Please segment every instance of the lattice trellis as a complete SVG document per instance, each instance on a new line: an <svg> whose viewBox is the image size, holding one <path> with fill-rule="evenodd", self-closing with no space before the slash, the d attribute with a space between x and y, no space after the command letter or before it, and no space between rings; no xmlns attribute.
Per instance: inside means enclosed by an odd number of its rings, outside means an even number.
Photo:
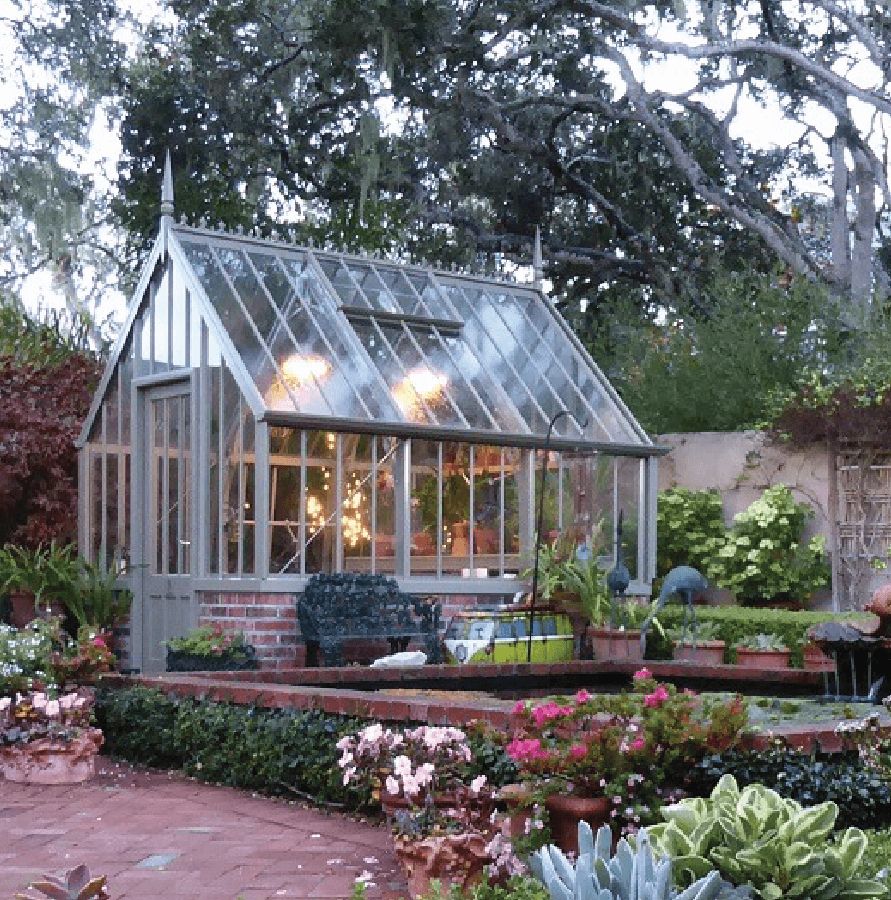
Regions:
<svg viewBox="0 0 891 900"><path fill-rule="evenodd" d="M838 498L838 507L836 511L837 557L836 588L841 609L860 609L869 598L877 583L889 578L883 567L888 564L891 550L891 454L885 451L868 448L848 448L837 451L835 469Z"/></svg>

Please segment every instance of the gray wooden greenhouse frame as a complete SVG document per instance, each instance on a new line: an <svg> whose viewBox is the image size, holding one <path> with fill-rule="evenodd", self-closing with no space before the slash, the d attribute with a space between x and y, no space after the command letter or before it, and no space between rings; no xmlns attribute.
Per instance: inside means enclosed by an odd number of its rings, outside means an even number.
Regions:
<svg viewBox="0 0 891 900"><path fill-rule="evenodd" d="M633 543L625 547L633 578L629 593L648 594L655 567L656 448L540 288L174 223L170 163L165 167L160 227L79 439L79 542L86 557L118 568L135 597L130 622L130 666L145 671L163 670L163 642L202 621L249 627L265 666L293 664L293 598L316 571L372 571L394 576L404 590L431 595L492 598L515 593L534 554L539 473L544 469L547 514L542 539L569 529L579 545L610 534L620 507Z"/></svg>

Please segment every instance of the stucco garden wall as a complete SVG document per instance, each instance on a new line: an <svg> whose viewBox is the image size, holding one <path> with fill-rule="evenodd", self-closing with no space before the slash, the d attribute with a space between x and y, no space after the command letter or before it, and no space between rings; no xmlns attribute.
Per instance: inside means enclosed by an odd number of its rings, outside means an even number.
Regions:
<svg viewBox="0 0 891 900"><path fill-rule="evenodd" d="M660 435L653 439L661 446L672 448L659 462L659 491L678 485L693 490L715 489L721 494L727 524L768 488L783 482L791 488L796 501L809 503L815 514L805 535L823 534L830 546L828 454L825 449L812 449L805 452L795 451L769 442L765 434L757 431L740 432L682 433ZM830 606L828 590L815 599L817 606ZM728 599L717 592L713 598L717 602Z"/></svg>

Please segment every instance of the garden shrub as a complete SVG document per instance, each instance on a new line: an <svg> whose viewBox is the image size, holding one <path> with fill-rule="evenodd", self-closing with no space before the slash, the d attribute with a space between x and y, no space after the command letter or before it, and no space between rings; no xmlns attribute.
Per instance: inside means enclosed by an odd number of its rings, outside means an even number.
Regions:
<svg viewBox="0 0 891 900"><path fill-rule="evenodd" d="M274 795L306 795L320 802L344 804L355 809L372 804L371 792L344 786L337 762L342 753L336 747L337 740L368 723L364 720L312 710L272 709L169 696L158 690L136 686L98 690L96 709L97 722L105 734L107 752L136 763L162 768L179 768L202 780ZM480 731L471 733L470 744L474 754L475 773L486 774L490 783L497 785L513 780L515 769L502 748Z"/></svg>
<svg viewBox="0 0 891 900"><path fill-rule="evenodd" d="M883 828L891 826L891 780L882 773L862 763L855 753L803 753L777 743L765 751L748 751L733 749L706 757L692 768L686 789L697 795L708 795L724 774L732 774L741 787L751 784L761 784L810 807L829 800L839 807L838 827Z"/></svg>
<svg viewBox="0 0 891 900"><path fill-rule="evenodd" d="M673 487L659 493L657 513L657 577L662 578L673 568L682 565L692 566L704 574L708 565L726 541L726 529L720 494L714 490L695 491L681 487Z"/></svg>

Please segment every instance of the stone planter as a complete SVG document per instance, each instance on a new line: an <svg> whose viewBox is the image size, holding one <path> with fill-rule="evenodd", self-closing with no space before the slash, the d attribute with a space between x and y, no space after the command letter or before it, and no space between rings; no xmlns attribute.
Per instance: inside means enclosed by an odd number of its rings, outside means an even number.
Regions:
<svg viewBox="0 0 891 900"><path fill-rule="evenodd" d="M404 870L408 884L409 892L413 898L428 898L433 896L431 881L436 878L440 884L440 896L449 897L455 888L466 897L474 887L482 882L486 866L492 861L485 849L489 841L489 837L477 832L461 834L450 834L419 839L400 835L393 835L394 849Z"/></svg>
<svg viewBox="0 0 891 900"><path fill-rule="evenodd" d="M755 669L781 669L788 668L791 653L790 649L766 650L757 650L738 647L737 652L737 665Z"/></svg>
<svg viewBox="0 0 891 900"><path fill-rule="evenodd" d="M587 639L592 648L595 662L603 662L612 660L627 662L642 662L643 658L640 639L641 635L640 630L631 630L625 631L617 629L601 628L591 626L587 627Z"/></svg>
<svg viewBox="0 0 891 900"><path fill-rule="evenodd" d="M246 645L233 649L228 649L219 654L209 655L203 655L181 650L175 650L168 647L166 653L166 671L171 672L226 671L252 670L258 668L255 648L251 645Z"/></svg>
<svg viewBox="0 0 891 900"><path fill-rule="evenodd" d="M99 729L90 728L82 731L79 735L69 742L44 738L24 743L0 746L0 771L6 779L15 782L52 785L81 783L95 776L95 757L103 742L103 735Z"/></svg>
<svg viewBox="0 0 891 900"><path fill-rule="evenodd" d="M725 641L705 640L694 643L682 644L675 644L673 655L674 661L704 665L723 665Z"/></svg>
<svg viewBox="0 0 891 900"><path fill-rule="evenodd" d="M595 834L600 826L609 823L610 819L611 804L609 798L602 796L586 798L567 794L554 794L545 799L545 806L548 812L550 830L553 842L565 852L578 852L578 823L583 820L589 823Z"/></svg>

